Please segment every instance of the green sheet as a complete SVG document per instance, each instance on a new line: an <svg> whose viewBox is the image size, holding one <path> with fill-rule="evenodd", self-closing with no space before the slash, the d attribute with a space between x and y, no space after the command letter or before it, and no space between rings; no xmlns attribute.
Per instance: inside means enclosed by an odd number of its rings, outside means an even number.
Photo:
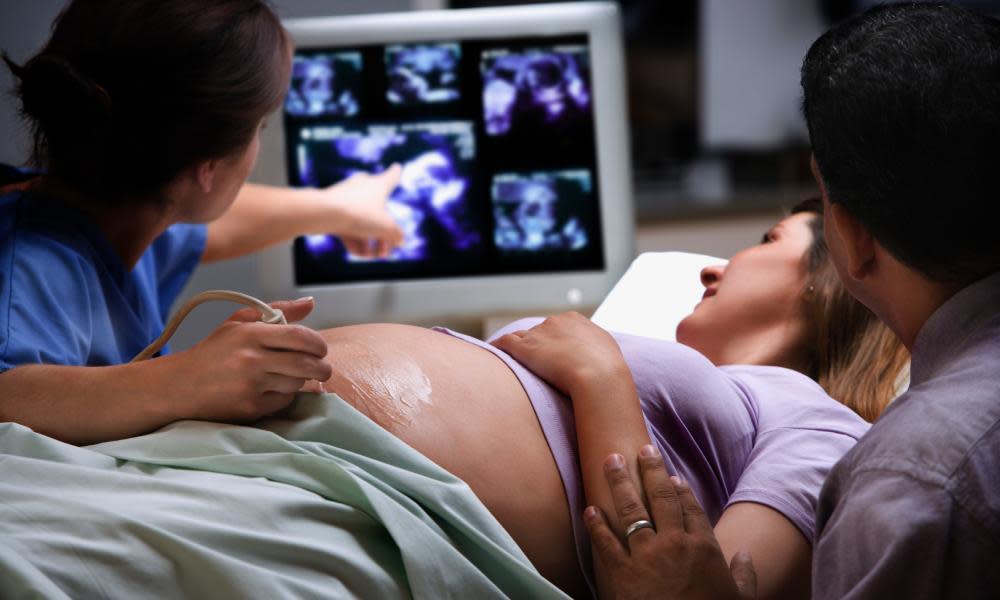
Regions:
<svg viewBox="0 0 1000 600"><path fill-rule="evenodd" d="M506 532L462 482L369 420L335 395L300 394L287 416L244 427L193 421L178 422L149 435L82 448L61 443L14 424L0 424L0 597L218 598L347 597L376 598L562 598L566 597L540 576Z"/></svg>

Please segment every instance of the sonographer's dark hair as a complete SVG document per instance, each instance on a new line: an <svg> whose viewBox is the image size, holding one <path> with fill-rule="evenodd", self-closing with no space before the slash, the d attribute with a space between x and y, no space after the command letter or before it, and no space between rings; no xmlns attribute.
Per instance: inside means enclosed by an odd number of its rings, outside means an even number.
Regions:
<svg viewBox="0 0 1000 600"><path fill-rule="evenodd" d="M266 3L260 0L72 0L55 21L50 42L22 67L3 56L17 79L22 111L34 130L34 164L93 200L115 202L127 198L159 198L159 192L185 168L207 159L228 157L250 144L262 118L280 104L286 90L290 67L290 43L278 18Z"/></svg>
<svg viewBox="0 0 1000 600"><path fill-rule="evenodd" d="M1000 270L1000 236L997 232L1000 208L1000 21L948 4L916 3L879 6L833 28L812 44L802 67L803 106L816 162L830 201L845 206L895 258L936 281L964 285Z"/></svg>

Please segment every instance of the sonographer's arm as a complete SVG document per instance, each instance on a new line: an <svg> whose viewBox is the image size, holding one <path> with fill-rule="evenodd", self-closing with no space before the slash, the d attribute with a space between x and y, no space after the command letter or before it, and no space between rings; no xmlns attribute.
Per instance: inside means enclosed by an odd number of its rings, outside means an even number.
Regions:
<svg viewBox="0 0 1000 600"><path fill-rule="evenodd" d="M403 241L403 232L385 209L386 200L399 183L401 167L394 165L382 173L375 175L359 173L325 189L275 187L249 183L244 185L232 206L220 217L209 224L206 248L201 260L208 262L241 256L300 235L319 234L332 234L341 238L352 254L363 256L384 256Z"/></svg>
<svg viewBox="0 0 1000 600"><path fill-rule="evenodd" d="M140 435L182 418L224 422L249 422L286 407L307 380L328 380L333 370L323 359L328 348L320 334L300 325L276 325L250 321L258 316L252 311L240 311L191 349L147 361L107 367L83 367L44 365L23 365L0 374L0 422L17 422L45 435L70 443L82 445ZM290 319L297 320L312 310L311 300L279 305Z"/></svg>

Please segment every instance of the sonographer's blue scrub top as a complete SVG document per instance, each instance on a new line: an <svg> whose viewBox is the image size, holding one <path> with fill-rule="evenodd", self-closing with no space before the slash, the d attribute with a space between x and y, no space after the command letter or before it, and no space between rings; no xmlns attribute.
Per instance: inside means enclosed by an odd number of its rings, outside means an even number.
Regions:
<svg viewBox="0 0 1000 600"><path fill-rule="evenodd" d="M0 196L0 373L22 364L103 365L126 363L160 335L171 306L198 263L205 247L206 226L175 224L155 240L131 271L126 268L99 227L81 211L31 192L16 191ZM25 177L13 168L0 166L0 187Z"/></svg>

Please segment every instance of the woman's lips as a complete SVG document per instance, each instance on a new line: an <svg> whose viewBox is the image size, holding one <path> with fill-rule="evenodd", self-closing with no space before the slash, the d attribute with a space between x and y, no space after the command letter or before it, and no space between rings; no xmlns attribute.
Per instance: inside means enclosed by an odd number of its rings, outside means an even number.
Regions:
<svg viewBox="0 0 1000 600"><path fill-rule="evenodd" d="M713 296L717 293L717 288L713 287L708 287L710 288L706 288L705 292L703 293L702 300L706 299Z"/></svg>

